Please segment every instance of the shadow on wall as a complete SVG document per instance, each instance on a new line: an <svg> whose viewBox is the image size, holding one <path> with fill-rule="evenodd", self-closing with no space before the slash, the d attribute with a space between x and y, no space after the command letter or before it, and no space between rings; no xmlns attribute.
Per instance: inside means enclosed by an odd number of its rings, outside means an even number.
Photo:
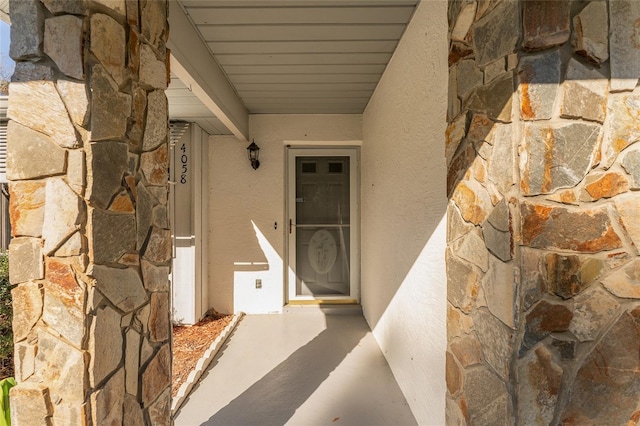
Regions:
<svg viewBox="0 0 640 426"><path fill-rule="evenodd" d="M233 296L234 312L249 312L253 314L281 312L283 302L283 287L276 284L282 282L282 276L283 260L254 222L251 221L259 247L267 262L234 262L233 285L234 291Z"/></svg>

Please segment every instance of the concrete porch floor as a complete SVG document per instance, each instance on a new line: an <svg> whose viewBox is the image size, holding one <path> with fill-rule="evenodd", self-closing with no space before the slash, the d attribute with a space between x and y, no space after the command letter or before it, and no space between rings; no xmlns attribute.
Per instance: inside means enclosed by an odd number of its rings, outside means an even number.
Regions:
<svg viewBox="0 0 640 426"><path fill-rule="evenodd" d="M271 425L416 425L415 420L359 308L341 308L295 307L280 315L251 315L245 316L186 401L175 417L175 426L216 425L228 426Z"/></svg>

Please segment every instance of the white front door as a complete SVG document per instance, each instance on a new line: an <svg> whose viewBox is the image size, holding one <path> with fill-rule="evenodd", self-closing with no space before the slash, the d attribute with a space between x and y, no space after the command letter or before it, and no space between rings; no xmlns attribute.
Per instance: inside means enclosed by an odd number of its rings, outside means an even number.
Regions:
<svg viewBox="0 0 640 426"><path fill-rule="evenodd" d="M359 302L359 235L358 148L333 148L288 148L288 182L287 211L289 264L288 283L288 302Z"/></svg>

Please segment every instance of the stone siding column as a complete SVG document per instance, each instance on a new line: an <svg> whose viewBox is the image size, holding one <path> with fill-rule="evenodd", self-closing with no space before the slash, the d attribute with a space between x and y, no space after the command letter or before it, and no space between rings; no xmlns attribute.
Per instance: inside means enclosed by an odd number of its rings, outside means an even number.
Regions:
<svg viewBox="0 0 640 426"><path fill-rule="evenodd" d="M640 3L632 0L600 1L505 1L450 2L449 14L451 31L449 121L447 144L449 206L448 285L447 424L534 424L635 424L640 418L640 250L640 87L640 45L637 41L637 24L640 20Z"/></svg>
<svg viewBox="0 0 640 426"><path fill-rule="evenodd" d="M11 55L17 62L10 89L7 175L10 181L10 204L13 238L10 247L10 279L13 285L16 377L19 384L11 390L12 421L17 425L52 424L68 425L143 424L170 424L170 394L171 362L168 278L171 256L171 245L167 214L167 187L168 111L164 91L168 83L167 10L166 1L108 0L83 1L51 0L15 0L11 2Z"/></svg>

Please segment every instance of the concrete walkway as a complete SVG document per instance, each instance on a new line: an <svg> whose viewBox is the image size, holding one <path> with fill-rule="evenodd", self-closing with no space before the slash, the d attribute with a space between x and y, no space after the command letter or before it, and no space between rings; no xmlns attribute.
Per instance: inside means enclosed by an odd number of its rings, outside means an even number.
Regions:
<svg viewBox="0 0 640 426"><path fill-rule="evenodd" d="M382 425L415 425L416 421L362 315L352 308L327 310L307 307L291 309L282 315L251 315L245 316L175 417L175 425L267 426L272 425Z"/></svg>

